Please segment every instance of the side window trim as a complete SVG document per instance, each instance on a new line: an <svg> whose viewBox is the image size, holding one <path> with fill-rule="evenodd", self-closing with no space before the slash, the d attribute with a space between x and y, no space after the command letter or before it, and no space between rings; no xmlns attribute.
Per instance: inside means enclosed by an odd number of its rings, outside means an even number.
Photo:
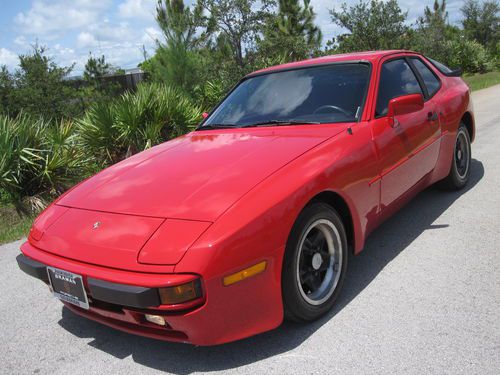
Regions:
<svg viewBox="0 0 500 375"><path fill-rule="evenodd" d="M427 87L420 73L416 68L411 60L410 56L405 56L405 60L410 67L410 68L413 72L420 86L423 93L424 102L425 101L429 99L429 95Z"/></svg>
<svg viewBox="0 0 500 375"><path fill-rule="evenodd" d="M442 87L442 82L432 69L418 56L404 56L418 80L424 94L424 101L426 102L438 93ZM422 76L418 70L413 63L412 59L418 59L433 75L439 83L439 88L430 96Z"/></svg>

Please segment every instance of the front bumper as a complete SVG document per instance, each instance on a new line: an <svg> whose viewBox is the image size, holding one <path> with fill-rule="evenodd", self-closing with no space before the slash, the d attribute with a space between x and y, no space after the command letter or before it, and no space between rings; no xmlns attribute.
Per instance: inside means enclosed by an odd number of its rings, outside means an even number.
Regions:
<svg viewBox="0 0 500 375"><path fill-rule="evenodd" d="M88 293L97 301L118 305L146 309L152 307L156 307L161 305L159 295L155 288L150 288L120 284L92 278L87 278L87 285ZM29 258L22 254L20 254L16 257L19 268L29 275L48 283L47 265Z"/></svg>
<svg viewBox="0 0 500 375"><path fill-rule="evenodd" d="M129 333L141 335L162 340L188 342L188 336L183 332L175 330L169 325L161 326L148 322L145 318L145 313L150 313L156 315L171 314L172 310L167 311L162 308L157 288L128 285L106 281L89 277L85 277L85 287L89 301L90 308L87 310L66 302L62 301L67 308L77 314L98 322ZM16 258L19 268L27 274L49 284L47 269L46 265L27 257L23 254L19 254ZM193 310L192 304L186 304L187 309Z"/></svg>
<svg viewBox="0 0 500 375"><path fill-rule="evenodd" d="M19 267L28 274L48 283L46 267L50 266L82 275L90 306L88 310L63 302L72 311L87 318L126 332L161 340L183 342L199 345L214 345L236 340L275 328L281 324L283 317L281 306L268 303L281 293L275 272L265 272L248 280L229 287L223 287L220 277L203 279L203 301L193 305L182 305L182 309L174 309L159 305L157 288L180 284L194 276L184 274L144 273L113 269L74 261L41 250L26 242L21 246L22 254L18 256ZM163 315L167 325L161 326L146 321L144 314ZM266 260L272 269L280 266L271 258Z"/></svg>

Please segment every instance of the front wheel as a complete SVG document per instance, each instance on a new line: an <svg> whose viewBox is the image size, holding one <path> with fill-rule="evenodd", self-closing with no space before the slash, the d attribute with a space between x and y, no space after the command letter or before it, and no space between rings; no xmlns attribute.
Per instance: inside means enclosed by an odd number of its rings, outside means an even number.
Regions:
<svg viewBox="0 0 500 375"><path fill-rule="evenodd" d="M330 310L339 294L346 271L348 254L345 228L340 217L332 207L323 203L312 203L302 211L293 227L287 243L282 274L282 288L285 316L288 320L299 321L310 321L318 318Z"/></svg>
<svg viewBox="0 0 500 375"><path fill-rule="evenodd" d="M458 129L455 144L452 164L449 175L442 181L441 185L446 188L452 190L457 190L463 188L467 183L470 176L471 154L471 145L470 136L465 124L461 123Z"/></svg>

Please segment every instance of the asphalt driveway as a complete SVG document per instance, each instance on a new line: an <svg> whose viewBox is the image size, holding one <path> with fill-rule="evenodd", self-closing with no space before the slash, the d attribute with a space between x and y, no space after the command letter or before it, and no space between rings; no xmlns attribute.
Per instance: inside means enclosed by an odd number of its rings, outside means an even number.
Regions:
<svg viewBox="0 0 500 375"><path fill-rule="evenodd" d="M338 373L349 374L429 373L444 374L500 374L500 85L473 93L477 122L477 137L474 145L471 180L467 190L451 193L431 188L422 193L394 217L372 234L363 253L355 258L351 257L344 289L335 309L327 316L317 322L305 325L285 324L274 331L235 343L207 348L161 342L125 334L73 315L51 296L45 285L18 270L15 260L20 242L0 246L0 373L87 374L133 373L138 374L165 372L179 374L189 374L201 372L223 372L243 374L275 373L284 374Z"/></svg>

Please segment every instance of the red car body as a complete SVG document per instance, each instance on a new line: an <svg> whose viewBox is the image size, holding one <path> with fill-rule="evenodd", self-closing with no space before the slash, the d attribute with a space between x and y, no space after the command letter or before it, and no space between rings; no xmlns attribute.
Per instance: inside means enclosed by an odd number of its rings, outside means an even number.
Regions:
<svg viewBox="0 0 500 375"><path fill-rule="evenodd" d="M456 133L460 121L465 122L473 139L474 123L469 89L460 78L447 76L421 56L408 51L383 51L330 56L268 68L262 72L355 60L367 61L371 66L370 79L365 105L359 122L271 127L223 129L192 132L131 157L82 182L58 199L36 219L27 242L20 247L26 259L81 275L91 302L88 310L64 303L74 312L107 325L132 333L165 340L188 342L198 345L212 345L236 340L278 327L283 321L281 282L282 263L286 244L291 228L302 209L315 197L335 205L344 220L350 246L355 255L361 251L369 233L422 189L447 176L451 166ZM398 117L400 128L389 127L389 117L374 118L381 63L402 56L420 56L439 79L441 87L418 111ZM137 309L93 302L87 280L94 279L124 285L155 288L181 284L200 276L202 293L200 298L185 304ZM224 285L222 278L263 261L267 262L265 270L257 275L229 286ZM165 316L166 326L159 326L143 319L146 312ZM429 120L428 113L439 113L437 119Z"/></svg>

